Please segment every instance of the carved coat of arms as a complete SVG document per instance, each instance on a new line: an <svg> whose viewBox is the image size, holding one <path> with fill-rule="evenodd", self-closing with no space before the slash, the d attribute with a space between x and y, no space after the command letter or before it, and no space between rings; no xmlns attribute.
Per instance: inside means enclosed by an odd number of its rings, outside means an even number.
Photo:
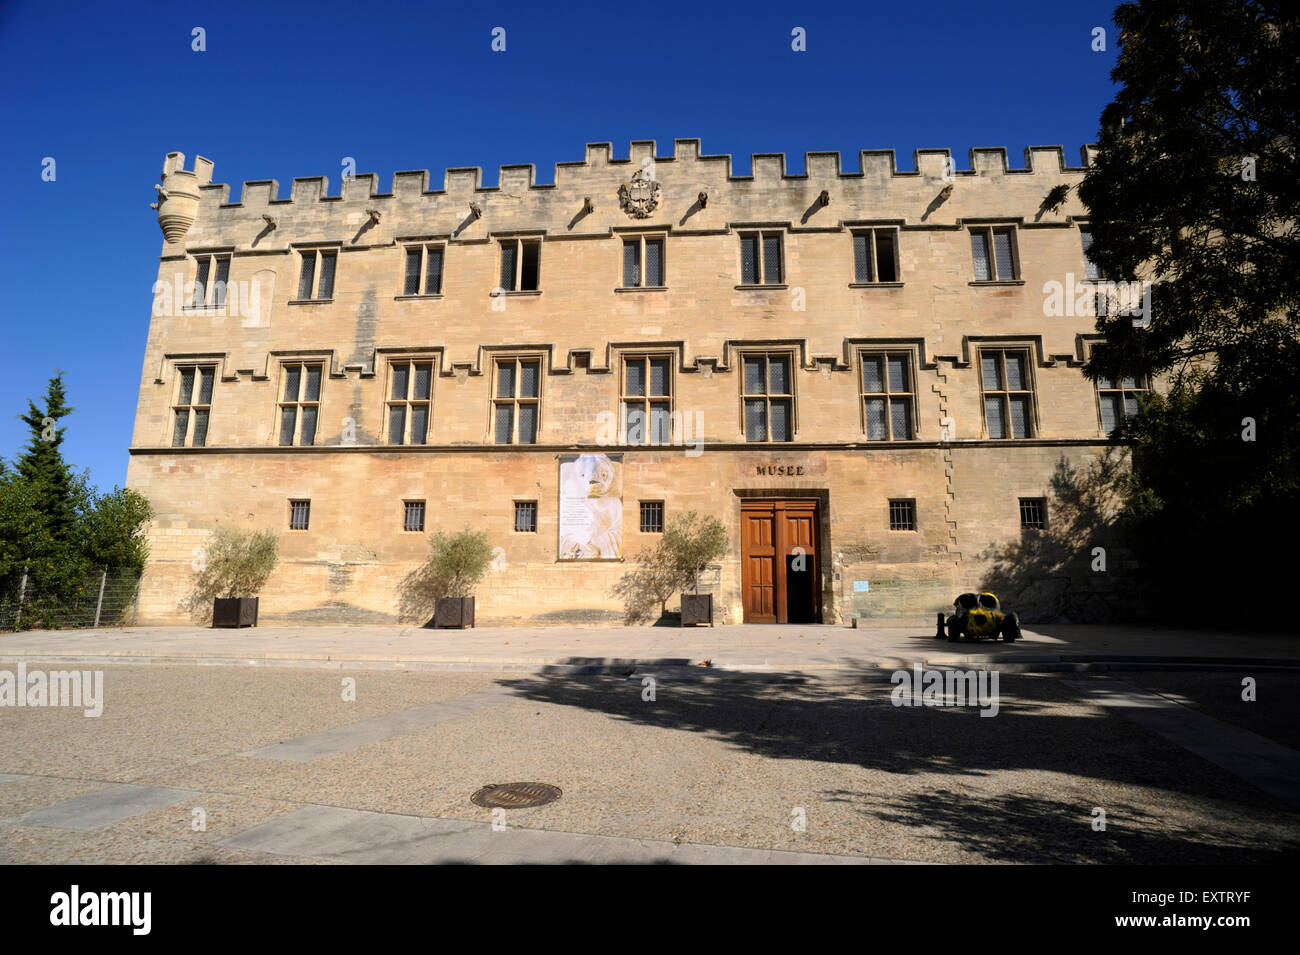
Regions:
<svg viewBox="0 0 1300 955"><path fill-rule="evenodd" d="M645 177L643 170L637 170L629 182L621 185L618 192L621 207L630 216L636 218L648 218L658 206L661 196L661 187L657 181Z"/></svg>

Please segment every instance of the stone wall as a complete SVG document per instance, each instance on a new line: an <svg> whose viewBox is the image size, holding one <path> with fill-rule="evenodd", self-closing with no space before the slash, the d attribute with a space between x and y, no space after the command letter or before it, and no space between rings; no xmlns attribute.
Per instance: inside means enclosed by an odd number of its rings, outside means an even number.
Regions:
<svg viewBox="0 0 1300 955"><path fill-rule="evenodd" d="M432 529L483 528L506 553L506 569L493 572L480 591L479 622L617 622L622 613L608 593L624 564L556 563L559 453L623 451L627 557L650 541L636 529L637 500L664 500L668 517L692 508L724 519L737 545L718 570L719 609L739 621L739 500L748 491L823 494L823 616L921 617L975 585L994 542L1019 536L1018 496L1044 496L1058 460L1086 461L1104 447L1094 387L1079 374L1094 320L1046 314L1044 284L1082 280L1081 208L1072 189L1057 211L1043 205L1053 186L1077 184L1086 169L1066 166L1058 146L1026 149L1026 169L1008 169L1004 150L972 150L968 170L949 169L947 150L918 150L915 171L897 172L892 151L863 151L860 172L842 173L839 154L809 153L802 174L786 174L784 156L754 155L750 176L732 176L730 156L701 156L698 140L677 140L673 156L656 156L653 143L632 143L628 159L613 159L608 143L588 146L584 162L556 164L553 184L537 184L532 166L502 166L498 186L482 188L480 170L447 170L441 190L429 191L427 172L398 172L386 194L371 174L348 179L333 197L322 178L295 179L287 199L274 182L245 182L237 204L201 157L189 174L179 153L167 157L159 214L167 230L143 365L128 484L148 496L156 509L140 622L178 622L196 550L218 522L280 531L282 562L264 593L263 620L398 622L403 577L424 556ZM651 353L671 356L673 409L687 428L671 449L610 445L625 356ZM758 446L745 442L740 384L743 353L760 348L788 353L794 370L795 440ZM987 439L978 369L978 350L996 345L1027 349L1034 391L1034 438L1014 441ZM860 393L862 348L888 348L911 356L916 400L913 441L867 441ZM537 445L493 444L494 357L535 356L543 363ZM388 445L384 426L392 360L414 355L435 366L428 443L420 447ZM325 367L315 447L277 446L284 362L307 359ZM197 362L217 369L206 447L171 448L180 367ZM969 228L979 223L1015 227L1019 278L1011 282L973 283ZM899 282L864 286L855 284L852 229L869 225L898 229ZM784 281L770 288L741 285L739 232L775 231L783 237ZM642 233L665 239L665 288L622 290L622 240ZM541 240L539 292L499 294L500 243L520 236ZM403 295L404 249L417 241L443 247L443 287L436 297ZM226 308L187 307L201 256L230 255ZM330 300L297 300L302 256L320 248L338 256ZM658 203L642 218L622 207L618 190L636 176L655 182ZM918 531L889 532L889 498L917 500ZM402 500L429 501L427 532L401 531ZM513 532L513 500L539 501L538 533ZM312 500L310 530L287 530L289 499ZM854 594L854 579L869 580L871 590Z"/></svg>

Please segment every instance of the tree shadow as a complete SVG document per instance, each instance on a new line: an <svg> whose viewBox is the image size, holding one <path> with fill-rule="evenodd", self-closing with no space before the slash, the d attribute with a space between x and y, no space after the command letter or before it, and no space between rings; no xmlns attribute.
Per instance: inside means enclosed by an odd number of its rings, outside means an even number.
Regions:
<svg viewBox="0 0 1300 955"><path fill-rule="evenodd" d="M632 565L610 589L610 594L624 605L623 624L630 626L649 623L655 626L678 625L681 614L667 610L667 603L682 586L679 572L669 566L661 559L655 560L660 548L653 552L639 554Z"/></svg>
<svg viewBox="0 0 1300 955"><path fill-rule="evenodd" d="M196 583L190 591L180 597L176 604L177 608L189 617L193 625L203 627L211 626L213 618L213 597L210 591L204 588L200 583Z"/></svg>
<svg viewBox="0 0 1300 955"><path fill-rule="evenodd" d="M1124 539L1124 531L1119 522L1126 468L1122 450L1113 446L1085 468L1075 468L1063 457L1057 464L1050 481L1045 529L1025 529L1018 540L994 543L976 558L989 563L980 587L997 595L1007 610L1016 612L1023 623L1104 623L1141 617L1145 590L1136 560Z"/></svg>
<svg viewBox="0 0 1300 955"><path fill-rule="evenodd" d="M1140 806L1114 802L1098 806L1085 799L1072 801L1020 793L981 795L945 789L886 798L874 793L838 790L826 794L828 801L846 803L863 813L888 824L929 831L934 839L946 841L987 861L1041 864L1260 864L1294 861L1300 848L1297 839L1264 842L1234 835L1234 819L1226 813L1212 825L1185 826ZM1104 811L1105 830L1094 829L1096 808Z"/></svg>
<svg viewBox="0 0 1300 955"><path fill-rule="evenodd" d="M980 718L975 708L893 706L889 671L866 667L837 676L836 686L797 670L744 673L681 665L682 660L640 661L574 657L531 676L501 680L522 698L597 711L619 720L706 734L767 758L817 759L903 774L938 771L975 776L1018 766L1072 771L1079 759L1067 751L1070 740L1081 744L1098 718L1039 716L1045 705L1003 694L996 718ZM656 700L642 699L642 680L648 675L656 678ZM612 670L618 676L595 680L586 674ZM1014 735L1023 744L1007 749L1001 742ZM1075 700L1072 692L1056 688L1058 698Z"/></svg>
<svg viewBox="0 0 1300 955"><path fill-rule="evenodd" d="M825 678L794 671L740 673L660 662L615 661L576 658L537 674L498 681L526 700L580 708L639 725L696 733L766 759L810 761L865 769L885 784L882 793L835 791L827 799L854 802L883 821L936 832L936 838L956 839L990 858L1041 861L1220 861L1245 845L1264 862L1279 830L1290 840L1300 839L1300 813L1122 716L1091 708L1078 691L1050 677L1000 674L998 712L985 718L975 706L897 706L891 698L891 670L866 667ZM1094 833L1089 825L1092 806L1016 792L980 795L989 788L1019 787L1024 773L1033 773L1056 791L1117 785L1172 793L1171 799L1192 802L1191 811L1215 816L1218 835L1214 838L1169 826L1131 805L1102 806L1117 819L1122 835ZM1242 829L1245 821L1270 828L1269 838ZM1276 844L1291 854L1300 843L1284 840ZM913 790L889 801L902 788Z"/></svg>
<svg viewBox="0 0 1300 955"><path fill-rule="evenodd" d="M421 564L404 576L398 587L398 622L431 627L436 609L436 600L441 596L445 596L445 583L435 575L427 564Z"/></svg>

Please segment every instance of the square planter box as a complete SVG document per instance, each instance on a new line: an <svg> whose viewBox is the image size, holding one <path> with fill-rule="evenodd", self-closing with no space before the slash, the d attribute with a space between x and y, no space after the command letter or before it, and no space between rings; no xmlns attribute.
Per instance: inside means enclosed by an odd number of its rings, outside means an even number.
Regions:
<svg viewBox="0 0 1300 955"><path fill-rule="evenodd" d="M681 626L685 626L706 623L713 627L713 603L711 594L681 594Z"/></svg>
<svg viewBox="0 0 1300 955"><path fill-rule="evenodd" d="M259 598L215 598L213 606L213 627L237 628L257 625Z"/></svg>
<svg viewBox="0 0 1300 955"><path fill-rule="evenodd" d="M437 598L435 608L434 628L463 628L475 626L475 598L471 596L462 598Z"/></svg>

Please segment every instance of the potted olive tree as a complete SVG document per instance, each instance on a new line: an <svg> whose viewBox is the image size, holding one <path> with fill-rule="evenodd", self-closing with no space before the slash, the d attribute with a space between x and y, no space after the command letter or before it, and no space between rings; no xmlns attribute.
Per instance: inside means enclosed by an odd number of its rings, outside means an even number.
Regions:
<svg viewBox="0 0 1300 955"><path fill-rule="evenodd" d="M257 625L259 602L258 594L276 565L278 558L278 537L269 531L246 531L220 526L213 533L195 562L198 575L190 600L191 610L203 611L211 600L212 627L240 627Z"/></svg>
<svg viewBox="0 0 1300 955"><path fill-rule="evenodd" d="M430 554L425 570L428 578L435 582L438 595L435 603L434 628L462 628L475 626L475 600L473 593L475 586L487 573L493 559L486 532L466 530L453 535L439 531L430 541Z"/></svg>
<svg viewBox="0 0 1300 955"><path fill-rule="evenodd" d="M666 622L668 617L667 604L673 595L682 589L683 577L661 536L655 547L640 551L631 570L624 573L610 592L624 603L625 610L624 623L629 626L656 620Z"/></svg>
<svg viewBox="0 0 1300 955"><path fill-rule="evenodd" d="M724 525L713 515L701 516L692 511L673 519L664 529L662 542L665 550L677 571L681 586L691 585L693 593L681 593L681 626L703 623L713 624L713 595L699 593L699 574L710 564L724 556L728 550L727 534Z"/></svg>

